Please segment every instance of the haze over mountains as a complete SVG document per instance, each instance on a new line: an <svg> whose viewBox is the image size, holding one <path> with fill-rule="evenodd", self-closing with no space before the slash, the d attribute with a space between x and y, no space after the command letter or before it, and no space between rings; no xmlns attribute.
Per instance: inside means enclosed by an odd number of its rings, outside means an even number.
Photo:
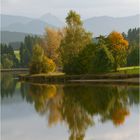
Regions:
<svg viewBox="0 0 140 140"><path fill-rule="evenodd" d="M117 17L119 18L110 17L106 16L96 17L91 18L84 21L84 25L86 29L92 32L93 32L94 36L105 35L109 34L110 32L114 30L120 32L126 32L131 28L139 27L139 21L140 15L133 15L135 16L123 17Z"/></svg>
<svg viewBox="0 0 140 140"><path fill-rule="evenodd" d="M17 31L18 33L19 31L22 38L25 34L35 34L42 35L44 32L45 27L60 28L61 28L66 25L57 17L49 13L47 14L46 14L37 19L20 16L6 15L1 15L1 29L3 38L8 37L8 33L9 32L11 34L10 32L17 32L12 34L15 36L15 41L20 41L20 39L16 39L18 35ZM84 25L85 28L89 31L93 33L94 37L101 35L106 35L112 31L115 30L121 32L126 32L131 28L139 27L139 21L140 15L133 15L135 16L123 17L119 17L117 18L105 16L97 17L90 18L83 21ZM6 42L3 40L2 38L2 42ZM21 34L24 33L23 36ZM7 31L9 31L8 32L4 32ZM5 39L6 41L8 40L6 39Z"/></svg>

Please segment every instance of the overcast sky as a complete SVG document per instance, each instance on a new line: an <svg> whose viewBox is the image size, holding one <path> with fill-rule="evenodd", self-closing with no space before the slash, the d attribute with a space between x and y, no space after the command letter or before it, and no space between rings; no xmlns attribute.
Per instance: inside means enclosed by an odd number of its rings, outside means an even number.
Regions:
<svg viewBox="0 0 140 140"><path fill-rule="evenodd" d="M120 17L125 16L134 15L139 13L139 0L1 0L1 13L6 14L15 15L19 15L31 17L35 17L36 18L41 16L47 13L51 13L55 15L61 19L62 20L63 20L69 10L72 9L80 13L81 17L85 19L86 18L92 17L95 16L104 16L104 15L116 17Z"/></svg>

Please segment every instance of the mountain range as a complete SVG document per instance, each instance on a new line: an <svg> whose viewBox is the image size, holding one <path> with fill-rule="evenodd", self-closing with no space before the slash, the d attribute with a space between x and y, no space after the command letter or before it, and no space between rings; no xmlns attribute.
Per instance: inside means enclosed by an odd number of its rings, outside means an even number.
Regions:
<svg viewBox="0 0 140 140"><path fill-rule="evenodd" d="M17 32L20 32L20 36L22 33L24 37L25 34L36 34L41 35L44 33L44 29L47 27L57 28L61 28L65 26L65 23L64 23L57 17L49 13L37 18L31 18L22 16L4 15L2 13L1 18L1 31L3 31L3 37L4 38L8 36L8 33L12 34L12 31L14 35L16 32L15 38L15 42L16 40ZM115 17L117 18L106 16L94 17L87 19L83 20L84 27L89 31L92 32L94 37L96 37L100 35L106 35L110 33L111 31L115 30L121 32L126 32L131 28L139 27L139 21L140 15L132 15L134 16L122 17ZM3 41L3 39L1 39L2 43ZM4 31L8 31L8 32L4 32ZM4 36L5 35L6 33L6 36ZM19 38L18 41L20 40Z"/></svg>

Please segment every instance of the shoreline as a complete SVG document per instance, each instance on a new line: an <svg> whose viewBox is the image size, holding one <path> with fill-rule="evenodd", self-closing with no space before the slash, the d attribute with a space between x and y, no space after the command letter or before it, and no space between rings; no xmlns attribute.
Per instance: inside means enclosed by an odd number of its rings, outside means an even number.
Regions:
<svg viewBox="0 0 140 140"><path fill-rule="evenodd" d="M140 75L138 74L99 74L93 74L75 75L47 75L43 74L39 75L39 74L37 75L19 75L18 77L19 81L21 81L33 83L51 84L58 84L75 83L86 83L103 84L130 84L139 85L140 81L139 80Z"/></svg>
<svg viewBox="0 0 140 140"><path fill-rule="evenodd" d="M1 72L19 72L24 71L28 72L30 70L27 68L14 68L10 69L0 69Z"/></svg>

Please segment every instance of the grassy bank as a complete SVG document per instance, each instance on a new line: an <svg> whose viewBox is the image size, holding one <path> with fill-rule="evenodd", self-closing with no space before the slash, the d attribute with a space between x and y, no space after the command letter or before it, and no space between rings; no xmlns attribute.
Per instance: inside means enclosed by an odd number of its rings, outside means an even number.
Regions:
<svg viewBox="0 0 140 140"><path fill-rule="evenodd" d="M128 67L118 68L118 72L117 73L131 74L139 74L140 72L140 66L130 66L132 67Z"/></svg>
<svg viewBox="0 0 140 140"><path fill-rule="evenodd" d="M37 83L61 83L78 82L95 82L93 83L99 82L103 83L118 82L138 83L139 83L139 79L138 81L139 75L139 71L140 67L124 67L126 68L121 68L116 72L111 73L97 74L91 74L73 75L66 75L63 73L58 72L54 73L44 74L45 73L30 75L25 74L23 75L19 75L19 79L22 81L27 81Z"/></svg>

